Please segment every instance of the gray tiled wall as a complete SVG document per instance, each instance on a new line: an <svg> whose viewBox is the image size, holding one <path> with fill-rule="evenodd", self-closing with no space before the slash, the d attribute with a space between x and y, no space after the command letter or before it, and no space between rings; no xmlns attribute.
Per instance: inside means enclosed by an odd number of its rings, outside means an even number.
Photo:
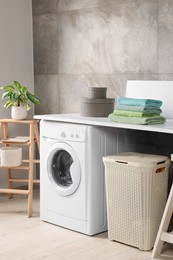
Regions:
<svg viewBox="0 0 173 260"><path fill-rule="evenodd" d="M173 0L167 0L71 0L33 0L34 49L35 92L41 97L42 104L36 107L36 114L79 112L79 98L87 95L87 86L105 86L108 88L107 97L116 97L125 94L126 81L129 79L168 80L173 80Z"/></svg>

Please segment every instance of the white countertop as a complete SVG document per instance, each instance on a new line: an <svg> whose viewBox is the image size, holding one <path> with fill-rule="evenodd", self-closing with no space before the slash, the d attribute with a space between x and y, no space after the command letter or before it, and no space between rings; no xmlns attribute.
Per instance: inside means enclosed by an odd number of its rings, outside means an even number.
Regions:
<svg viewBox="0 0 173 260"><path fill-rule="evenodd" d="M119 128L127 129L140 130L154 132L168 133L173 134L173 119L167 119L165 123L164 124L150 125L141 125L131 124L119 123L110 121L107 117L87 117L81 116L78 114L48 114L46 115L35 115L34 118L35 119L45 120L52 121L60 122L73 123L89 125L101 126Z"/></svg>

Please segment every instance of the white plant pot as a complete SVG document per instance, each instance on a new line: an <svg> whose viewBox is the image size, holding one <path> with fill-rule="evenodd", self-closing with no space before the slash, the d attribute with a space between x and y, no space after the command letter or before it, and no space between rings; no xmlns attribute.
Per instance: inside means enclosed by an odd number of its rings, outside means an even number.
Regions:
<svg viewBox="0 0 173 260"><path fill-rule="evenodd" d="M11 111L11 115L12 119L18 120L22 120L27 118L27 110L25 106L12 106Z"/></svg>

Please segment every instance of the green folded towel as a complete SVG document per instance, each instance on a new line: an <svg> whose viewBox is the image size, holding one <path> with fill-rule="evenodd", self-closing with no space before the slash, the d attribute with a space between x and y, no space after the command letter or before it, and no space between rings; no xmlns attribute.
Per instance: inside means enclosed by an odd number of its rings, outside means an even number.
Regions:
<svg viewBox="0 0 173 260"><path fill-rule="evenodd" d="M159 114L155 113L147 112L148 113L144 112L133 111L117 110L115 109L113 112L113 114L119 116L134 117L151 117L160 115L160 112Z"/></svg>
<svg viewBox="0 0 173 260"><path fill-rule="evenodd" d="M125 97L121 97L117 99L117 103L120 105L124 105L139 106L148 106L160 108L162 104L162 101L153 99L145 99L131 98Z"/></svg>
<svg viewBox="0 0 173 260"><path fill-rule="evenodd" d="M162 124L167 120L162 116L145 117L133 117L119 116L115 115L112 113L110 114L109 114L108 118L112 121L122 123L134 124L151 125L158 124Z"/></svg>
<svg viewBox="0 0 173 260"><path fill-rule="evenodd" d="M147 107L145 106L136 106L120 105L116 105L115 108L117 110L134 111L141 112L150 113L154 113L158 114L162 113L162 110L160 108L156 108L148 106Z"/></svg>

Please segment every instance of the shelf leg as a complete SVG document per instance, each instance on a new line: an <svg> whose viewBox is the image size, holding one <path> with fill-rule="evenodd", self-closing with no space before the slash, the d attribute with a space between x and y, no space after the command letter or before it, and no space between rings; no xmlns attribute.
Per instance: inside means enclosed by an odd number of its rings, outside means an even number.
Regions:
<svg viewBox="0 0 173 260"><path fill-rule="evenodd" d="M37 145L39 154L40 156L40 144L39 131L37 121L35 124L34 122L35 133Z"/></svg>
<svg viewBox="0 0 173 260"><path fill-rule="evenodd" d="M28 217L32 217L32 209L33 193L33 165L34 149L34 125L32 122L30 125L30 138L29 155L29 177L28 188L29 192L28 199Z"/></svg>
<svg viewBox="0 0 173 260"><path fill-rule="evenodd" d="M8 132L8 125L9 124L5 123L3 124L2 125L4 134L4 138L7 139L9 137ZM11 169L9 168L7 169L8 183L8 188L11 189L12 189L12 183L8 180L12 178L11 171ZM9 199L12 199L13 198L13 194L11 193L8 194ZM9 146L9 144L5 144L5 146Z"/></svg>
<svg viewBox="0 0 173 260"><path fill-rule="evenodd" d="M11 169L9 167L7 170L8 178L8 189L12 189L12 184L9 180L10 179L12 179ZM13 198L13 194L11 193L8 194L9 199L12 199Z"/></svg>

